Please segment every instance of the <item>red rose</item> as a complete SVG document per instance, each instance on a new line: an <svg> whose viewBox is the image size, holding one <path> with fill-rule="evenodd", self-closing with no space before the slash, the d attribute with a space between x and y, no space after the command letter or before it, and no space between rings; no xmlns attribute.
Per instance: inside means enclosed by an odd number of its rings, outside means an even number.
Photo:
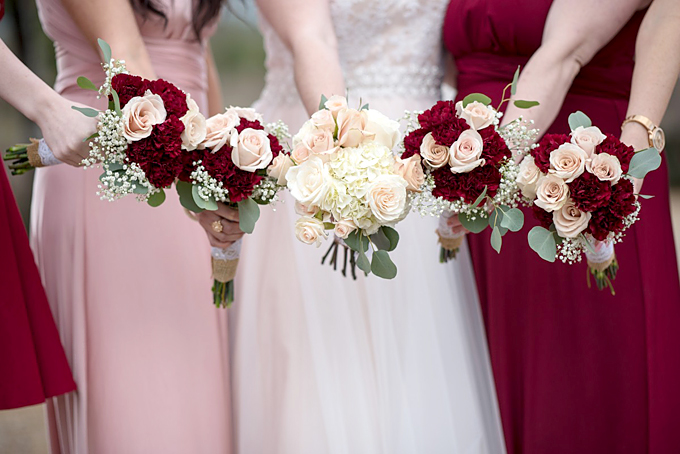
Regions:
<svg viewBox="0 0 680 454"><path fill-rule="evenodd" d="M618 138L608 133L606 139L594 149L596 154L602 153L606 153L617 157L621 165L622 170L625 175L628 171L630 162L635 153L634 148L623 144Z"/></svg>
<svg viewBox="0 0 680 454"><path fill-rule="evenodd" d="M611 195L611 183L606 181L601 181L594 175L586 171L579 177L572 182L568 184L571 198L573 199L577 207L582 210L587 212L591 212L607 204Z"/></svg>
<svg viewBox="0 0 680 454"><path fill-rule="evenodd" d="M549 159L550 153L561 145L570 142L570 136L563 134L546 134L541 140L536 148L532 149L530 153L534 158L535 163L540 170L544 173L548 173L550 166Z"/></svg>
<svg viewBox="0 0 680 454"><path fill-rule="evenodd" d="M139 96L143 96L146 89L146 81L138 76L126 74L118 74L112 78L112 87L118 95L120 102L121 108L125 106L133 97Z"/></svg>
<svg viewBox="0 0 680 454"><path fill-rule="evenodd" d="M181 90L171 83L162 79L158 79L153 81L147 81L146 86L152 93L160 95L164 103L164 105L169 116L173 115L180 118L184 116L188 110L186 99L186 94Z"/></svg>

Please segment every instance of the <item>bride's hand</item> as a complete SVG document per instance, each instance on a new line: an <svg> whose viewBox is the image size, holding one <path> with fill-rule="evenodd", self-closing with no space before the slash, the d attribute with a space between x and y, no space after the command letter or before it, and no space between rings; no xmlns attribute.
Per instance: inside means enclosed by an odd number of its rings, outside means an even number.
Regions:
<svg viewBox="0 0 680 454"><path fill-rule="evenodd" d="M37 121L46 142L56 158L65 163L74 166L79 166L82 160L89 156L89 141L82 141L96 132L97 119L88 117L77 111L72 109L74 103L59 96L44 112Z"/></svg>
<svg viewBox="0 0 680 454"><path fill-rule="evenodd" d="M459 219L458 215L455 215L448 218L447 221L448 226L450 227L453 233L457 235L470 233L469 232L464 226L463 228L463 226Z"/></svg>
<svg viewBox="0 0 680 454"><path fill-rule="evenodd" d="M224 249L243 237L244 233L239 229L239 215L238 210L230 208L222 203L218 203L218 210L214 211L206 211L196 214L197 220L204 229L212 246Z"/></svg>

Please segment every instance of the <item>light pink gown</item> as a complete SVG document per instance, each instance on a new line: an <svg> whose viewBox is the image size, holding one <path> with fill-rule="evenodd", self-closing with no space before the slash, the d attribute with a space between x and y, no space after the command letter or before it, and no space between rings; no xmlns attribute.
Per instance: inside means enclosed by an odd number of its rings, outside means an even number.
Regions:
<svg viewBox="0 0 680 454"><path fill-rule="evenodd" d="M111 203L100 200L96 193L100 171L61 166L36 171L32 211L32 241L47 292L79 391L53 400L48 407L52 452L66 454L202 454L226 454L231 452L230 384L229 377L226 311L211 306L210 249L202 229L185 215L173 191L163 206L154 209L132 198ZM190 93L202 109L207 109L207 78L203 44L194 40L191 24L192 0L157 0L169 17L166 28L158 18L138 22L157 75L168 80ZM55 41L58 71L56 89L69 98L89 105L97 102L92 94L76 87L76 77L83 74L99 85L103 78L98 56L79 31L58 0L38 0L40 16L45 32Z"/></svg>

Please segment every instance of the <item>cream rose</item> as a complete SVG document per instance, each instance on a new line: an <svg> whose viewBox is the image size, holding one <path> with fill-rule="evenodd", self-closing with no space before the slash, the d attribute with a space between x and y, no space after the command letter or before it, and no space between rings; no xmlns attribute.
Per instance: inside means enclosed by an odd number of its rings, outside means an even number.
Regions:
<svg viewBox="0 0 680 454"><path fill-rule="evenodd" d="M328 110L324 109L314 113L311 117L311 121L313 125L317 128L326 130L333 134L336 127L336 123L332 113Z"/></svg>
<svg viewBox="0 0 680 454"><path fill-rule="evenodd" d="M371 211L378 221L383 224L394 222L398 220L403 216L406 206L406 191L407 183L401 176L395 175L381 175L374 180L370 185L367 190L366 198Z"/></svg>
<svg viewBox="0 0 680 454"><path fill-rule="evenodd" d="M167 115L162 99L159 95L151 93L148 89L143 96L131 98L122 110L123 126L123 136L130 142L138 141L150 136L153 130L153 126L163 123L166 119Z"/></svg>
<svg viewBox="0 0 680 454"><path fill-rule="evenodd" d="M317 214L319 212L320 208L316 206L313 206L309 207L297 201L295 201L294 209L297 214L303 216L313 216Z"/></svg>
<svg viewBox="0 0 680 454"><path fill-rule="evenodd" d="M308 216L303 216L296 221L295 228L295 232L297 239L306 244L313 244L319 247L323 239L327 238L323 222L314 217Z"/></svg>
<svg viewBox="0 0 680 454"><path fill-rule="evenodd" d="M240 119L236 113L232 111L228 111L222 114L218 114L211 117L206 120L206 136L203 142L202 147L210 149L214 153L220 150L231 138L236 131L236 126L240 124Z"/></svg>
<svg viewBox="0 0 680 454"><path fill-rule="evenodd" d="M590 212L584 212L577 208L573 200L569 199L560 209L553 212L553 220L557 233L564 238L575 238L586 229L592 216Z"/></svg>
<svg viewBox="0 0 680 454"><path fill-rule="evenodd" d="M606 138L599 128L594 126L584 128L583 126L580 126L571 132L571 142L576 145L582 148L590 158L592 156L597 145L601 144Z"/></svg>
<svg viewBox="0 0 680 454"><path fill-rule="evenodd" d="M320 206L325 197L328 188L324 176L324 163L320 158L313 156L302 164L291 168L287 173L288 187L293 197L299 202L309 208Z"/></svg>
<svg viewBox="0 0 680 454"><path fill-rule="evenodd" d="M395 157L395 164L394 169L395 173L403 178L407 183L407 190L414 192L421 192L420 188L424 182L424 174L421 162L421 158L419 154L415 154L406 159L401 159L399 156Z"/></svg>
<svg viewBox="0 0 680 454"><path fill-rule="evenodd" d="M483 140L480 134L471 128L462 132L458 139L453 144L450 149L450 155L449 162L452 173L464 173L485 164L485 160L481 156L483 149Z"/></svg>
<svg viewBox="0 0 680 454"><path fill-rule="evenodd" d="M549 161L551 166L549 173L564 179L567 184L571 182L583 174L588 156L586 152L580 147L571 143L566 143L561 145L550 153Z"/></svg>
<svg viewBox="0 0 680 454"><path fill-rule="evenodd" d="M463 101L456 102L456 111L458 116L466 121L471 128L478 130L485 128L493 123L496 113L494 109L477 101L472 102L463 107Z"/></svg>
<svg viewBox="0 0 680 454"><path fill-rule="evenodd" d="M231 157L233 162L239 169L250 172L255 172L260 169L265 169L271 162L273 158L270 142L266 131L247 128L239 133L232 134L231 140L232 152Z"/></svg>
<svg viewBox="0 0 680 454"><path fill-rule="evenodd" d="M206 119L197 109L195 110L191 109L181 118L182 123L184 124L185 128L181 135L182 141L182 148L189 151L195 150L205 139L207 132ZM194 105L196 104L191 100Z"/></svg>
<svg viewBox="0 0 680 454"><path fill-rule="evenodd" d="M622 169L619 161L617 157L606 153L594 154L592 158L586 162L586 169L602 181L610 181L612 185L617 184L622 175Z"/></svg>
<svg viewBox="0 0 680 454"><path fill-rule="evenodd" d="M565 204L569 196L569 188L563 179L554 175L550 174L549 175L540 177L537 184L536 191L536 197L535 204L546 211L551 212L558 210Z"/></svg>
<svg viewBox="0 0 680 454"><path fill-rule="evenodd" d="M346 239L350 234L357 229L356 224L351 220L340 220L335 225L334 232L336 236L342 239Z"/></svg>
<svg viewBox="0 0 680 454"><path fill-rule="evenodd" d="M396 146L400 139L400 134L399 130L400 126L398 122L390 119L386 116L378 111L368 109L370 110L365 110L367 122L364 130L375 135L374 141L387 147L391 150Z"/></svg>
<svg viewBox="0 0 680 454"><path fill-rule="evenodd" d="M376 135L365 130L367 119L366 112L353 109L343 109L338 112L337 116L338 134L337 132L338 141L338 145L342 147L355 147L362 143L365 139L372 139Z"/></svg>
<svg viewBox="0 0 680 454"><path fill-rule="evenodd" d="M527 155L522 161L519 166L519 175L517 179L517 183L524 196L530 199L534 199L536 196L536 191L537 183L542 174L536 165L533 156Z"/></svg>
<svg viewBox="0 0 680 454"><path fill-rule="evenodd" d="M324 107L329 111L330 111L333 117L337 119L338 113L342 110L347 109L348 106L346 98L338 95L335 95L330 98L324 103Z"/></svg>
<svg viewBox="0 0 680 454"><path fill-rule="evenodd" d="M263 119L261 115L253 108L244 108L231 106L225 110L225 113L232 113L240 117L252 122L257 121L262 123Z"/></svg>
<svg viewBox="0 0 680 454"><path fill-rule="evenodd" d="M333 133L325 129L317 129L305 136L302 143L313 155L323 155L327 157L337 150L334 143Z"/></svg>
<svg viewBox="0 0 680 454"><path fill-rule="evenodd" d="M311 152L305 145L301 143L301 144L294 148L291 154L291 157L298 166L308 160L312 156Z"/></svg>
<svg viewBox="0 0 680 454"><path fill-rule="evenodd" d="M440 168L449 162L450 155L450 151L448 147L436 143L431 133L427 133L424 137L420 147L420 154L425 164L432 168Z"/></svg>
<svg viewBox="0 0 680 454"><path fill-rule="evenodd" d="M295 164L287 154L281 153L273 159L271 165L267 169L267 173L271 178L275 178L279 186L287 186L287 179L286 177L288 170Z"/></svg>

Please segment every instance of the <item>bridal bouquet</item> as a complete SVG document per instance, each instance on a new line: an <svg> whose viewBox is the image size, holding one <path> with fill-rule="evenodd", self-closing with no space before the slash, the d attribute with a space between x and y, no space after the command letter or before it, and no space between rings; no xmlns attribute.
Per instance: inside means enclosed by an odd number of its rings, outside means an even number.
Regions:
<svg viewBox="0 0 680 454"><path fill-rule="evenodd" d="M197 134L196 138L202 137L195 150L190 151L190 163L179 176L176 186L182 205L190 211L217 210L217 201L238 209L241 230L251 234L259 217L259 205L266 205L277 201L277 192L285 186L285 173L294 164L282 148L277 137L266 130L261 116L252 109L231 107L224 112L207 119L203 134ZM212 248L212 265L214 281L213 300L216 306L225 306L233 303L234 291L234 281L241 245L240 239L227 249ZM285 137L288 131L282 123L267 126L274 133ZM223 228L219 222L212 225L219 232Z"/></svg>
<svg viewBox="0 0 680 454"><path fill-rule="evenodd" d="M604 135L583 112L576 112L569 117L570 135L546 134L539 143L521 162L517 182L524 196L532 205L534 215L541 225L533 228L528 235L529 246L545 260L552 262L557 258L566 263L580 262L585 252L589 268L588 278L593 275L600 291L606 286L614 293L612 282L618 269L614 244L621 241L625 231L637 221L640 207L633 188L633 178L642 178L660 165L661 159L658 151L652 148L636 153L613 135Z"/></svg>
<svg viewBox="0 0 680 454"><path fill-rule="evenodd" d="M398 272L388 253L397 247L399 236L394 227L409 211L408 195L422 184L423 174L419 161L404 162L396 157L392 150L399 140L399 124L365 105L360 110L348 108L345 97L334 96L329 99L322 98L320 108L293 138L293 150L291 156L295 164L286 175L288 188L296 201L296 211L300 216L295 225L296 236L302 243L319 245L332 231L336 238L322 262L332 253L331 264L337 268L338 246L342 243L350 249L350 262L353 278L357 266L367 275L371 272L382 278L393 279ZM348 251L345 247L343 275L346 275ZM370 260L366 253L373 250Z"/></svg>
<svg viewBox="0 0 680 454"><path fill-rule="evenodd" d="M407 134L403 142L402 162L423 163L425 170L424 182L410 198L413 209L423 215L439 216L440 221L437 233L441 246L440 261L445 262L455 256L464 238L464 234L454 234L447 220L457 214L462 225L471 232L478 233L488 227L492 229L491 246L500 253L503 235L510 231L515 232L521 229L524 221L523 214L517 207L521 199L516 181L519 169L513 159L510 144L515 148L530 141L536 132L517 120L502 128L498 126L501 115L497 110L490 106L491 100L483 94L471 94L459 102L441 101L428 110L418 115L406 113L410 122ZM528 108L538 103L516 100L516 106Z"/></svg>

